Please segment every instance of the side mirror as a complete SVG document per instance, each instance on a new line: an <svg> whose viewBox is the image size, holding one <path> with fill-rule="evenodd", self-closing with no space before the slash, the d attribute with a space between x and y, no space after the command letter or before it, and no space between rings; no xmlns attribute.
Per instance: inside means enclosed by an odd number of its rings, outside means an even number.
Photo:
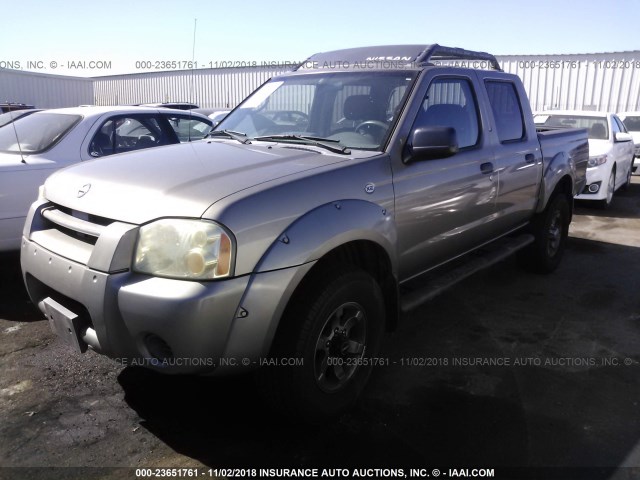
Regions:
<svg viewBox="0 0 640 480"><path fill-rule="evenodd" d="M451 127L430 126L417 128L410 134L403 156L403 162L408 163L425 160L445 158L453 155L458 152L458 146L456 130Z"/></svg>
<svg viewBox="0 0 640 480"><path fill-rule="evenodd" d="M632 141L632 136L628 133L623 132L619 132L615 134L615 142L625 142Z"/></svg>

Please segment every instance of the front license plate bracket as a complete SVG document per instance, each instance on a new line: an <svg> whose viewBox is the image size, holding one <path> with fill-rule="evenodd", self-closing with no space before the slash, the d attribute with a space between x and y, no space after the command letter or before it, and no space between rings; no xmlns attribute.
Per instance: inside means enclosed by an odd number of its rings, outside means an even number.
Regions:
<svg viewBox="0 0 640 480"><path fill-rule="evenodd" d="M81 328L84 322L79 316L49 297L43 300L46 315L52 331L58 335L66 344L70 346L78 353L83 353L87 350L88 346L82 339L81 334Z"/></svg>

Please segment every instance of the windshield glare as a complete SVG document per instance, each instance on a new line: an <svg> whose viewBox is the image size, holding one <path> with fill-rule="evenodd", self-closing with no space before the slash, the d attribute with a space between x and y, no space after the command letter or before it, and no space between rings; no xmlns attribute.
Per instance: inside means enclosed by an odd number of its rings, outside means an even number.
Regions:
<svg viewBox="0 0 640 480"><path fill-rule="evenodd" d="M54 145L82 118L78 115L60 114L41 112L19 118L13 122L15 128L0 128L0 152L19 154L21 152L25 154L34 154L42 152L50 148ZM21 143L18 145L18 138Z"/></svg>
<svg viewBox="0 0 640 480"><path fill-rule="evenodd" d="M25 115L31 114L36 112L28 109L26 110L20 110L7 112L0 115L0 128L12 122Z"/></svg>
<svg viewBox="0 0 640 480"><path fill-rule="evenodd" d="M298 135L333 140L348 148L372 150L381 150L400 111L416 74L412 71L397 71L393 72L342 72L307 74L277 78L267 83L243 102L234 112L230 114L217 126L215 130L230 130L244 134L251 138L279 135Z"/></svg>

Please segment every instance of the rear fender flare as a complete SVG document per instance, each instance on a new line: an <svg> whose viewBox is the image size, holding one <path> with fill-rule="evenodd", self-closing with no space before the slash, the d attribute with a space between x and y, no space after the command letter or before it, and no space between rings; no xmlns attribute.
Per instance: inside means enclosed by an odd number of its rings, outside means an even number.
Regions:
<svg viewBox="0 0 640 480"><path fill-rule="evenodd" d="M576 167L572 158L567 158L566 152L558 152L545 167L541 184L538 204L536 214L544 211L557 186L562 178L569 176L573 182L576 177ZM574 195L580 192L571 192Z"/></svg>

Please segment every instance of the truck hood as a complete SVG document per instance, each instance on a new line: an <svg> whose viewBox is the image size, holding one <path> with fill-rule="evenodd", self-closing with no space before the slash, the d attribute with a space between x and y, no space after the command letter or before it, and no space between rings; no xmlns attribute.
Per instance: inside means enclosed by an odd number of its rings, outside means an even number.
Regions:
<svg viewBox="0 0 640 480"><path fill-rule="evenodd" d="M108 157L75 165L59 171L48 178L45 184L45 195L48 200L76 210L99 216L136 224L141 224L160 217L200 217L213 203L236 192L262 183L334 163L347 161L350 157L316 151L313 147L268 144L252 145L215 141L202 141L186 144L155 148Z"/></svg>

